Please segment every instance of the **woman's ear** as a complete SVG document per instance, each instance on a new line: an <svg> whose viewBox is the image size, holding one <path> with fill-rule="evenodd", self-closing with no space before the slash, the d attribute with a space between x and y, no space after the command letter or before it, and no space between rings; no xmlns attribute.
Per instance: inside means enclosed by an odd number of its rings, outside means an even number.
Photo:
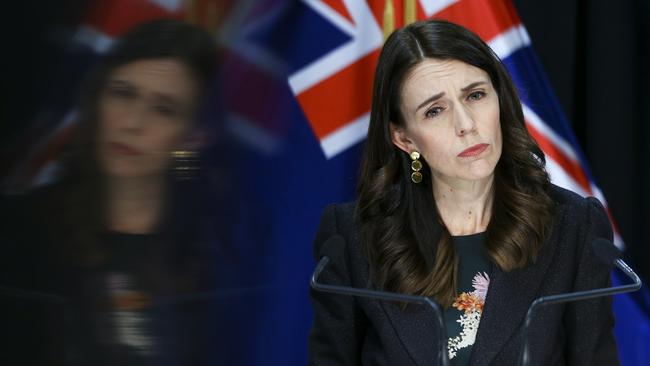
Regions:
<svg viewBox="0 0 650 366"><path fill-rule="evenodd" d="M405 128L398 126L391 122L390 123L390 129L391 139L394 145L400 149L408 154L417 149L411 139L407 135Z"/></svg>

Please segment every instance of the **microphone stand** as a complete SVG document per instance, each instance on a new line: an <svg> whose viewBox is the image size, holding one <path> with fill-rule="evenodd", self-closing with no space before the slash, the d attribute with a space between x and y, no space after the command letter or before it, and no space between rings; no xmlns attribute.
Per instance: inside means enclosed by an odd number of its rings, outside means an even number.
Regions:
<svg viewBox="0 0 650 366"><path fill-rule="evenodd" d="M596 289L563 294L544 296L536 299L530 306L526 315L524 325L522 329L522 341L523 345L519 365L526 366L530 364L530 354L528 338L528 329L536 311L543 306L567 302L583 300L637 291L641 288L642 282L636 273L621 259L616 259L613 264L628 276L633 282L632 284Z"/></svg>
<svg viewBox="0 0 650 366"><path fill-rule="evenodd" d="M449 362L446 344L446 330L441 311L440 306L428 297L402 294L343 286L339 286L323 284L318 282L321 273L330 261L329 257L323 256L317 265L311 278L310 285L314 290L329 293L340 294L377 299L381 300L416 303L428 306L433 309L438 327L438 343L437 348L439 349L440 361L443 366L449 366Z"/></svg>

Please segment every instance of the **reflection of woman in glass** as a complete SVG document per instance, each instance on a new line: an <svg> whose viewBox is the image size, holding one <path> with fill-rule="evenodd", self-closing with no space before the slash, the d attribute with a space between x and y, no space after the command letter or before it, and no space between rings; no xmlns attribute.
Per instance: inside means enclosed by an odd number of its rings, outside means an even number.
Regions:
<svg viewBox="0 0 650 366"><path fill-rule="evenodd" d="M328 255L333 261L321 278L323 282L358 287L373 287L389 291L430 296L444 307L448 355L453 365L515 365L521 347L520 328L528 307L536 297L606 286L610 271L593 256L590 246L595 237L612 238L612 231L602 205L594 198L586 199L551 184L544 168L544 154L526 131L520 102L508 73L493 52L476 35L459 26L441 21L417 22L393 33L384 44L377 66L367 144L356 204L330 206L326 209L316 241L315 255ZM310 338L310 361L315 365L385 364L389 365L434 364L437 357L435 324L431 312L418 307L313 292L315 319ZM618 363L612 330L613 318L609 299L598 299L545 308L531 327L531 354L535 364L610 365ZM345 238L345 248L327 247L324 243L337 233Z"/></svg>
<svg viewBox="0 0 650 366"><path fill-rule="evenodd" d="M209 285L210 247L219 231L209 220L208 206L216 204L200 187L198 151L206 137L199 121L206 114L203 106L215 74L216 54L211 37L198 28L173 20L161 20L138 26L116 42L91 75L83 91L76 139L66 159L62 180L37 199L47 203L39 223L48 229L40 237L22 238L33 251L27 255L34 260L39 279L22 287L56 292L65 299L65 335L60 356L73 364L145 364L158 361L190 363L198 357L190 336L195 336L198 313L186 303L175 301L180 297L194 293Z"/></svg>

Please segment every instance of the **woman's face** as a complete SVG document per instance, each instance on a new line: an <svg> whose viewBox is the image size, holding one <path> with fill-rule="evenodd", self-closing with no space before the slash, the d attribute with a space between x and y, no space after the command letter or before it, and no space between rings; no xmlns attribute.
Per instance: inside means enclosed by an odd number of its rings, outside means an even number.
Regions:
<svg viewBox="0 0 650 366"><path fill-rule="evenodd" d="M395 145L406 152L418 151L430 167L434 182L443 181L449 184L460 181L475 181L492 176L501 154L502 144L498 96L486 72L478 68L456 60L426 59L420 63L405 77L401 92L401 111L405 121L405 128L391 124L392 139Z"/></svg>
<svg viewBox="0 0 650 366"><path fill-rule="evenodd" d="M99 120L99 159L104 172L110 177L133 178L163 175L171 163L171 152L185 147L191 130L193 115L196 109L197 85L186 66L172 59L146 59L132 62L117 68L110 74L98 104Z"/></svg>

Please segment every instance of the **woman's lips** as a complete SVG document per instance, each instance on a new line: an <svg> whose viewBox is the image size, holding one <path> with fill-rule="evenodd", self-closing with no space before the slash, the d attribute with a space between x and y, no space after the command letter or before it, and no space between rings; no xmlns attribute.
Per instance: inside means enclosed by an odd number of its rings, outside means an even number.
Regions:
<svg viewBox="0 0 650 366"><path fill-rule="evenodd" d="M140 155L139 151L127 145L121 143L113 142L109 142L108 145L110 150L118 154L122 155L131 156Z"/></svg>
<svg viewBox="0 0 650 366"><path fill-rule="evenodd" d="M479 155L489 147L489 144L484 143L482 144L478 144L470 147L464 150L456 156L461 157L471 157Z"/></svg>

